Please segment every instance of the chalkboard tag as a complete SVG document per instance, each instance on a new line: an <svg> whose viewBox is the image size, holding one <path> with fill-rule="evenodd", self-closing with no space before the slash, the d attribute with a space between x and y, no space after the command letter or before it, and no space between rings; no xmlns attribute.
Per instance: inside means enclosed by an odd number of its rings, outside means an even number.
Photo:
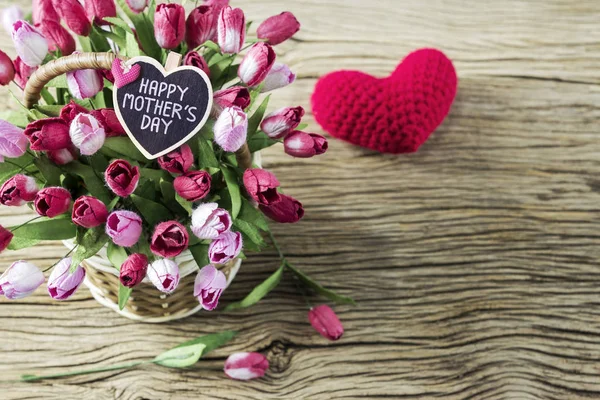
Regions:
<svg viewBox="0 0 600 400"><path fill-rule="evenodd" d="M164 69L159 62L149 57L135 57L125 62L127 66L140 65L139 78L119 88L114 85L113 92L114 105L117 116L131 140L147 159L154 159L175 150L192 138L201 129L208 119L212 105L212 88L209 78L201 69L190 66L179 66L181 55L172 51L168 56Z"/></svg>

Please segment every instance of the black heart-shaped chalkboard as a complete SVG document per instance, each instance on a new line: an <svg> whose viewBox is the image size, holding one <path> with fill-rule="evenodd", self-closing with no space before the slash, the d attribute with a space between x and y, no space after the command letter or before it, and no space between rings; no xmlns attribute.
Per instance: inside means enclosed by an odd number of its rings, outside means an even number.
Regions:
<svg viewBox="0 0 600 400"><path fill-rule="evenodd" d="M212 105L212 89L209 78L202 70L189 66L180 67L167 71L154 59L147 57L136 57L127 61L126 65L140 65L141 69L137 79L119 88L115 84L113 97L115 111L125 130L138 149L149 159L153 159L172 151L186 142L200 130L208 118Z"/></svg>

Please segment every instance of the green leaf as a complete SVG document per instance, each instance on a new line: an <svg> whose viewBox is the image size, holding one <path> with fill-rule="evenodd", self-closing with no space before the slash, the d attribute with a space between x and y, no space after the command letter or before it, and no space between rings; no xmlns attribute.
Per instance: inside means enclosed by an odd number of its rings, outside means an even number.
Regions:
<svg viewBox="0 0 600 400"><path fill-rule="evenodd" d="M15 230L13 232L15 238L22 238L34 240L61 240L74 238L76 235L76 227L69 218L65 218L55 217L54 219L42 218L40 220L26 224Z"/></svg>
<svg viewBox="0 0 600 400"><path fill-rule="evenodd" d="M62 173L61 169L53 163L45 156L41 156L35 160L34 163L41 173L46 183L46 186L59 186L61 182L60 183L60 178Z"/></svg>
<svg viewBox="0 0 600 400"><path fill-rule="evenodd" d="M248 122L248 137L252 137L257 130L262 120L267 108L270 99L270 95L267 95L261 104L249 119Z"/></svg>
<svg viewBox="0 0 600 400"><path fill-rule="evenodd" d="M203 343L196 344L183 347L176 347L160 354L154 358L153 362L166 367L177 368L183 368L188 367L196 363L202 355L206 347Z"/></svg>
<svg viewBox="0 0 600 400"><path fill-rule="evenodd" d="M242 197L242 204L238 219L245 221L254 225L265 232L269 231L269 227L263 213L251 204L246 198Z"/></svg>
<svg viewBox="0 0 600 400"><path fill-rule="evenodd" d="M188 214L189 215L191 215L193 211L193 203L185 199L178 194L176 192L175 198L177 202Z"/></svg>
<svg viewBox="0 0 600 400"><path fill-rule="evenodd" d="M335 293L334 291L326 288L320 285L305 274L288 263L286 263L286 267L290 269L299 279L300 281L313 290L318 294L331 300L337 303L344 304L349 304L356 305L356 302L352 298Z"/></svg>
<svg viewBox="0 0 600 400"><path fill-rule="evenodd" d="M189 214L189 210L184 208L177 202L176 197L176 193L173 186L172 182L161 179L160 182L160 191L161 191L164 203L175 215Z"/></svg>
<svg viewBox="0 0 600 400"><path fill-rule="evenodd" d="M137 148L129 138L130 137L123 136L119 137L115 137L107 138L105 141L102 149L107 148L114 152L133 160L141 162L147 162L148 160Z"/></svg>
<svg viewBox="0 0 600 400"><path fill-rule="evenodd" d="M201 45L202 46L214 51L214 52L219 53L221 52L220 46L216 43L210 40L208 40Z"/></svg>
<svg viewBox="0 0 600 400"><path fill-rule="evenodd" d="M117 0L116 2L125 14L131 19L136 17L136 15L129 7L126 3L125 0Z"/></svg>
<svg viewBox="0 0 600 400"><path fill-rule="evenodd" d="M241 301L229 304L225 309L225 311L235 310L241 308L246 308L255 304L259 302L263 298L280 283L283 273L284 269L284 265L282 265L270 276L267 279L257 286Z"/></svg>
<svg viewBox="0 0 600 400"><path fill-rule="evenodd" d="M135 27L138 38L145 53L152 58L159 59L162 53L162 50L156 41L154 33L153 21L144 13L131 15L130 18ZM153 12L155 10L148 10Z"/></svg>
<svg viewBox="0 0 600 400"><path fill-rule="evenodd" d="M209 262L208 251L209 245L207 244L199 243L188 248L192 254L195 261L199 268L201 268L211 263Z"/></svg>
<svg viewBox="0 0 600 400"><path fill-rule="evenodd" d="M209 168L207 167L218 168L219 164L214 152L212 140L208 140L202 137L203 136L198 136L198 149L199 153L198 158L198 164L199 168Z"/></svg>
<svg viewBox="0 0 600 400"><path fill-rule="evenodd" d="M62 105L44 105L36 104L34 107L41 112L48 116L53 117L58 117L60 114L60 112L64 106Z"/></svg>
<svg viewBox="0 0 600 400"><path fill-rule="evenodd" d="M127 253L125 249L115 244L109 240L107 248L107 256L112 265L118 270L120 270L120 268L127 258Z"/></svg>
<svg viewBox="0 0 600 400"><path fill-rule="evenodd" d="M247 140L250 152L253 153L278 143L276 140L269 138L263 131L258 131Z"/></svg>
<svg viewBox="0 0 600 400"><path fill-rule="evenodd" d="M68 87L67 81L65 75L60 75L50 80L46 85L47 87L51 87L62 88L67 89Z"/></svg>
<svg viewBox="0 0 600 400"><path fill-rule="evenodd" d="M129 33L133 34L133 32L130 26L123 19L116 17L103 17L104 21L110 22L111 24L115 25Z"/></svg>
<svg viewBox="0 0 600 400"><path fill-rule="evenodd" d="M133 33L126 33L126 46L125 50L128 57L132 58L133 57L141 56L142 55L142 51L140 49L136 39Z"/></svg>
<svg viewBox="0 0 600 400"><path fill-rule="evenodd" d="M97 172L92 168L77 161L74 161L69 164L69 172L75 174L81 178L84 184L91 195L99 199L106 204L111 201L111 197L102 179L97 174L102 174L102 171Z"/></svg>
<svg viewBox="0 0 600 400"><path fill-rule="evenodd" d="M147 224L152 227L163 221L168 220L172 218L171 212L163 205L135 194L132 194L130 197L133 202L138 210L142 215Z"/></svg>
<svg viewBox="0 0 600 400"><path fill-rule="evenodd" d="M122 283L119 283L118 298L118 304L119 310L123 310L131 294L132 290L132 288L125 287Z"/></svg>
<svg viewBox="0 0 600 400"><path fill-rule="evenodd" d="M41 241L37 239L31 239L20 237L14 236L16 237L13 237L8 247L6 247L10 250L18 250L31 247L36 245Z"/></svg>
<svg viewBox="0 0 600 400"><path fill-rule="evenodd" d="M259 249L265 247L266 247L266 243L257 227L247 222L238 218L233 221L233 226L239 230L244 236L244 245L247 246L249 240L256 245Z"/></svg>
<svg viewBox="0 0 600 400"><path fill-rule="evenodd" d="M199 344L204 344L205 348L202 355L209 353L217 348L222 346L231 340L238 333L235 331L222 331L224 332L205 335L180 344L175 348L182 348Z"/></svg>
<svg viewBox="0 0 600 400"><path fill-rule="evenodd" d="M77 248L73 254L70 271L72 273L82 261L93 256L105 245L109 238L106 234L103 226L99 226L99 227L88 229L80 240L79 239Z"/></svg>
<svg viewBox="0 0 600 400"><path fill-rule="evenodd" d="M23 156L16 158L11 158L9 164L8 162L0 163L0 184L4 183L7 180L13 176L19 171L24 169L25 171L29 170L29 165L31 165L31 168L35 169L35 167L31 162L34 158L29 153L25 153Z"/></svg>
<svg viewBox="0 0 600 400"><path fill-rule="evenodd" d="M221 170L224 176L231 199L231 207L232 205L231 214L232 218L235 220L237 217L241 208L241 194L240 189L235 172L231 169L225 166L222 166Z"/></svg>
<svg viewBox="0 0 600 400"><path fill-rule="evenodd" d="M119 202L120 198L121 197L116 197L112 199L106 206L109 212L113 210L117 203Z"/></svg>
<svg viewBox="0 0 600 400"><path fill-rule="evenodd" d="M309 126L308 125L307 123L303 123L299 124L296 128L296 130L302 130Z"/></svg>

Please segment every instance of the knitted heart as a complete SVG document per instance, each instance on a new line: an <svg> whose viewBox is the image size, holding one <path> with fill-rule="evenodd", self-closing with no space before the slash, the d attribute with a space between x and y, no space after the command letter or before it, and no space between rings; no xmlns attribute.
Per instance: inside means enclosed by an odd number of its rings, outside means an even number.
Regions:
<svg viewBox="0 0 600 400"><path fill-rule="evenodd" d="M126 66L119 58L115 58L112 64L111 72L112 72L114 79L114 83L117 88L120 88L126 85L135 81L139 76L141 70L141 66L137 64L130 66Z"/></svg>
<svg viewBox="0 0 600 400"><path fill-rule="evenodd" d="M331 135L357 145L386 153L404 153L416 151L440 124L448 113L455 96L457 87L457 77L452 63L441 51L434 49L420 49L409 54L389 77L380 79L358 71L337 71L324 76L317 82L312 98L312 107L315 120Z"/></svg>

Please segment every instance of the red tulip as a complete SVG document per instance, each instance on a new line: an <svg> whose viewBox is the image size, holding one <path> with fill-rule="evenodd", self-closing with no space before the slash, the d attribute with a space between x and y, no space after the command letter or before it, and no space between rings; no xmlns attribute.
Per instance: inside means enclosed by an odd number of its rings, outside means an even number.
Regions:
<svg viewBox="0 0 600 400"><path fill-rule="evenodd" d="M243 175L243 181L247 192L258 204L269 205L281 201L281 195L276 191L280 184L276 177L271 173L263 169L254 168L256 169L247 169Z"/></svg>
<svg viewBox="0 0 600 400"><path fill-rule="evenodd" d="M0 226L0 253L6 249L9 245L13 237L14 236L12 232L8 230L1 225Z"/></svg>
<svg viewBox="0 0 600 400"><path fill-rule="evenodd" d="M328 147L328 142L323 136L312 133L307 133L300 131L294 131L284 138L284 151L289 155L300 158L308 158L325 153Z"/></svg>
<svg viewBox="0 0 600 400"><path fill-rule="evenodd" d="M176 178L173 183L175 191L183 198L189 201L196 201L205 197L209 194L211 186L211 177L208 172L201 170L199 171L191 171Z"/></svg>
<svg viewBox="0 0 600 400"><path fill-rule="evenodd" d="M215 39L216 35L219 12L215 12L215 8L205 5L201 5L201 6L194 8L189 15L186 22L186 41L190 49L193 49L201 45L207 41Z"/></svg>
<svg viewBox="0 0 600 400"><path fill-rule="evenodd" d="M62 118L55 117L38 120L30 123L26 128L24 133L29 139L31 149L37 151L60 150L68 147L72 145L69 133L69 128Z"/></svg>
<svg viewBox="0 0 600 400"><path fill-rule="evenodd" d="M83 36L88 36L91 29L91 24L87 17L84 7L80 4L78 0L52 0L53 5L61 19L64 20L69 28L78 35Z"/></svg>
<svg viewBox="0 0 600 400"><path fill-rule="evenodd" d="M343 326L334 311L328 305L320 305L311 309L308 314L309 320L314 329L327 339L334 341L340 339L344 332Z"/></svg>
<svg viewBox="0 0 600 400"><path fill-rule="evenodd" d="M280 194L281 201L266 205L262 204L259 205L260 210L268 217L273 220L280 223L294 223L299 221L304 215L304 210L302 204L297 200L288 195Z"/></svg>
<svg viewBox="0 0 600 400"><path fill-rule="evenodd" d="M176 221L166 221L157 225L151 238L150 247L151 251L155 254L162 257L174 257L180 254L188 247L189 239L189 235L186 228L183 225Z"/></svg>
<svg viewBox="0 0 600 400"><path fill-rule="evenodd" d="M38 192L34 201L34 206L36 211L39 215L51 218L64 213L68 210L71 202L71 195L67 189L60 187L47 187L42 189Z"/></svg>
<svg viewBox="0 0 600 400"><path fill-rule="evenodd" d="M225 6L220 12L217 25L218 43L223 53L230 54L239 53L245 41L246 30L245 17L243 11L238 8L233 9L229 6Z"/></svg>
<svg viewBox="0 0 600 400"><path fill-rule="evenodd" d="M9 84L15 77L15 69L12 61L4 52L0 51L0 85L5 86Z"/></svg>
<svg viewBox="0 0 600 400"><path fill-rule="evenodd" d="M186 173L193 164L194 157L191 149L186 143L179 148L169 153L158 158L158 164L162 169L174 174L182 174Z"/></svg>
<svg viewBox="0 0 600 400"><path fill-rule="evenodd" d="M116 194L121 197L126 197L134 192L138 184L140 176L140 172L138 166L132 166L128 161L120 159L112 161L105 171L105 180L110 189Z"/></svg>
<svg viewBox="0 0 600 400"><path fill-rule="evenodd" d="M36 28L38 28L46 38L48 42L48 47L50 51L60 50L63 56L70 55L75 51L76 47L75 41L73 37L60 23L50 20L46 20L39 24L36 24Z"/></svg>
<svg viewBox="0 0 600 400"><path fill-rule="evenodd" d="M116 6L113 0L84 0L84 5L86 14L90 22L94 23L98 25L105 25L109 24L103 19L106 17L117 17Z"/></svg>
<svg viewBox="0 0 600 400"><path fill-rule="evenodd" d="M169 49L174 49L180 44L184 37L185 33L185 10L181 5L173 3L165 4L158 4L156 10L154 23L155 37L158 43L162 48Z"/></svg>
<svg viewBox="0 0 600 400"><path fill-rule="evenodd" d="M103 202L96 198L91 196L80 196L74 203L72 213L72 220L74 224L87 228L93 228L103 224L107 221L108 215L108 211L106 206Z"/></svg>
<svg viewBox="0 0 600 400"><path fill-rule="evenodd" d="M146 275L148 267L148 258L143 254L135 253L130 255L120 267L120 282L125 286L131 288L142 282Z"/></svg>
<svg viewBox="0 0 600 400"><path fill-rule="evenodd" d="M265 356L259 353L238 352L230 355L225 362L224 371L227 376L236 380L248 380L262 377L269 368L269 363Z"/></svg>
<svg viewBox="0 0 600 400"><path fill-rule="evenodd" d="M39 67L30 67L23 62L20 57L17 57L13 63L15 71L14 81L21 89L25 88L26 84L30 77Z"/></svg>
<svg viewBox="0 0 600 400"><path fill-rule="evenodd" d="M106 137L114 137L127 135L115 113L114 109L106 108L95 110L93 110L90 115L94 116L103 128L105 132Z"/></svg>
<svg viewBox="0 0 600 400"><path fill-rule="evenodd" d="M40 24L44 21L60 22L60 18L51 0L33 0L32 5L32 20L35 25Z"/></svg>
<svg viewBox="0 0 600 400"><path fill-rule="evenodd" d="M69 125L73 119L80 113L88 113L87 109L79 105L72 100L61 109L59 116Z"/></svg>
<svg viewBox="0 0 600 400"><path fill-rule="evenodd" d="M217 115L219 115L225 108L234 107L240 107L242 110L246 108L250 105L251 99L250 94L247 88L240 86L234 86L229 88L216 91L213 96L213 106Z"/></svg>
<svg viewBox="0 0 600 400"><path fill-rule="evenodd" d="M238 69L238 77L246 84L251 87L260 84L265 78L271 69L275 61L276 56L274 51L270 45L263 42L260 42L253 45L243 59Z"/></svg>
<svg viewBox="0 0 600 400"><path fill-rule="evenodd" d="M265 39L272 45L276 45L285 41L293 36L300 28L300 24L293 14L290 12L285 12L268 18L262 23L260 25L257 30L257 37L260 39Z"/></svg>
<svg viewBox="0 0 600 400"><path fill-rule="evenodd" d="M203 57L196 51L189 51L184 58L183 63L185 65L193 66L202 70L206 75L210 77L210 70L207 63Z"/></svg>
<svg viewBox="0 0 600 400"><path fill-rule="evenodd" d="M8 206L20 206L26 203L34 200L39 190L34 178L20 174L16 174L1 185L0 190L0 204Z"/></svg>

